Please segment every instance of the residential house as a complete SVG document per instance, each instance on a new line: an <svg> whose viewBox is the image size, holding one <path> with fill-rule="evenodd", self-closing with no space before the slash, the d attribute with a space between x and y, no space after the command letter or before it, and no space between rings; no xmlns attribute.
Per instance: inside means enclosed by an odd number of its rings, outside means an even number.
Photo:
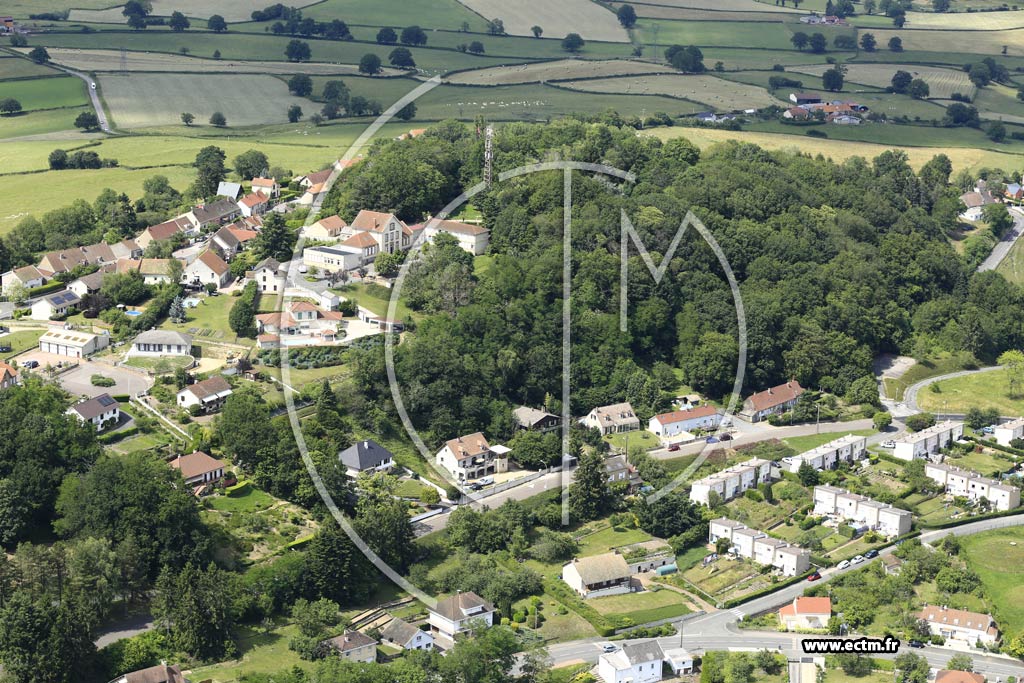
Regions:
<svg viewBox="0 0 1024 683"><path fill-rule="evenodd" d="M34 320L48 320L65 317L73 312L81 301L80 297L72 291L63 290L46 295L38 299L32 304L30 317Z"/></svg>
<svg viewBox="0 0 1024 683"><path fill-rule="evenodd" d="M561 419L557 416L552 414L547 411L526 406L517 406L513 411L513 417L516 423L518 429L543 432L551 431L559 428L561 424Z"/></svg>
<svg viewBox="0 0 1024 683"><path fill-rule="evenodd" d="M101 271L98 271L85 275L67 284L67 289L75 294L81 299L88 295L97 293L102 288L103 280L107 273Z"/></svg>
<svg viewBox="0 0 1024 683"><path fill-rule="evenodd" d="M302 300L289 302L284 311L256 315L258 337L257 341L260 348L272 348L276 345L295 346L307 346L321 344L332 344L338 341L338 328L342 320L342 314L337 311L326 311L311 303ZM270 334L274 339L266 338Z"/></svg>
<svg viewBox="0 0 1024 683"><path fill-rule="evenodd" d="M822 101L821 96L811 93L791 93L789 96L790 101L799 106L809 104L820 104Z"/></svg>
<svg viewBox="0 0 1024 683"><path fill-rule="evenodd" d="M358 308L358 316L361 321L377 326L381 331L388 332L400 333L404 331L404 321L382 318L363 308Z"/></svg>
<svg viewBox="0 0 1024 683"><path fill-rule="evenodd" d="M369 264L375 259L378 248L376 241L366 233L360 233L347 238L343 243L327 246L307 247L303 249L303 264L308 268L315 268L326 273L351 271Z"/></svg>
<svg viewBox="0 0 1024 683"><path fill-rule="evenodd" d="M143 250L147 249L152 243L158 242L162 242L173 239L177 234L188 234L194 231L195 228L189 219L184 216L180 216L153 226L149 226L136 237L135 241L139 248Z"/></svg>
<svg viewBox="0 0 1024 683"><path fill-rule="evenodd" d="M242 216L249 217L255 215L264 215L270 206L270 200L269 196L261 192L252 192L238 200L237 204Z"/></svg>
<svg viewBox="0 0 1024 683"><path fill-rule="evenodd" d="M125 674L111 681L111 683L189 683L178 666L162 663L155 666Z"/></svg>
<svg viewBox="0 0 1024 683"><path fill-rule="evenodd" d="M831 470L836 468L841 461L851 463L866 456L867 450L867 437L849 434L795 456L783 458L780 462L782 470L796 474L803 463L807 463L816 470Z"/></svg>
<svg viewBox="0 0 1024 683"><path fill-rule="evenodd" d="M1024 197L1024 187L1019 183L1010 183L1005 186L1004 195L1008 198L1014 201L1021 201Z"/></svg>
<svg viewBox="0 0 1024 683"><path fill-rule="evenodd" d="M344 220L337 215L327 216L304 228L304 234L308 239L333 242L338 240L347 226Z"/></svg>
<svg viewBox="0 0 1024 683"><path fill-rule="evenodd" d="M324 642L332 651L343 659L353 662L372 663L376 661L376 651L377 641L364 634L357 631L347 631L341 635L329 639Z"/></svg>
<svg viewBox="0 0 1024 683"><path fill-rule="evenodd" d="M65 413L76 416L83 424L92 424L98 432L109 426L116 424L120 419L120 411L118 402L105 392L104 394L77 403L68 408Z"/></svg>
<svg viewBox="0 0 1024 683"><path fill-rule="evenodd" d="M1011 441L1024 437L1024 417L1019 417L996 426L993 432L993 437L998 444L1005 446L1011 446Z"/></svg>
<svg viewBox="0 0 1024 683"><path fill-rule="evenodd" d="M74 330L67 330L60 328L55 328L44 333L39 340L39 348L42 352L75 358L84 358L108 346L109 342L109 336L105 334L100 335L92 333Z"/></svg>
<svg viewBox="0 0 1024 683"><path fill-rule="evenodd" d="M950 608L943 606L925 605L917 616L926 623L931 633L946 639L960 640L972 646L979 642L986 644L996 643L999 639L999 631L991 615Z"/></svg>
<svg viewBox="0 0 1024 683"><path fill-rule="evenodd" d="M191 486L219 481L224 475L226 463L209 455L202 451L195 451L187 455L179 455L168 464L174 469L179 470L186 484Z"/></svg>
<svg viewBox="0 0 1024 683"><path fill-rule="evenodd" d="M734 532L747 527L744 524L724 517L710 521L709 526L709 543L715 545L719 539L724 538L731 541Z"/></svg>
<svg viewBox="0 0 1024 683"><path fill-rule="evenodd" d="M930 455L950 446L952 442L961 438L963 434L964 422L947 420L943 422L917 432L908 434L896 440L893 452L894 457L908 461L920 458L926 458Z"/></svg>
<svg viewBox="0 0 1024 683"><path fill-rule="evenodd" d="M888 537L902 536L910 532L912 524L912 514L908 511L897 508L848 491L837 487L826 485L819 485L814 488L814 514L841 519L860 525L864 525Z"/></svg>
<svg viewBox="0 0 1024 683"><path fill-rule="evenodd" d="M172 259L143 258L139 262L138 272L142 275L145 284L151 285L168 284L172 282L171 263Z"/></svg>
<svg viewBox="0 0 1024 683"><path fill-rule="evenodd" d="M224 228L237 240L238 244L236 252L244 250L259 234L262 225L256 226L249 226L247 222L259 217L252 217L249 219L229 224Z"/></svg>
<svg viewBox="0 0 1024 683"><path fill-rule="evenodd" d="M784 384L753 394L744 401L743 407L738 416L751 422L759 422L775 414L780 414L791 410L804 390L796 380L792 380Z"/></svg>
<svg viewBox="0 0 1024 683"><path fill-rule="evenodd" d="M957 670L940 670L935 674L934 683L986 683L985 676L979 673Z"/></svg>
<svg viewBox="0 0 1024 683"><path fill-rule="evenodd" d="M882 555L881 562L887 575L899 575L902 570L903 560L895 555L893 554Z"/></svg>
<svg viewBox="0 0 1024 683"><path fill-rule="evenodd" d="M826 116L826 122L837 125L858 125L863 122L860 118L844 113L835 113Z"/></svg>
<svg viewBox="0 0 1024 683"><path fill-rule="evenodd" d="M794 598L793 602L782 607L779 611L780 622L785 630L812 629L824 629L828 627L828 623L832 613L831 599L827 597L813 597L799 596Z"/></svg>
<svg viewBox="0 0 1024 683"><path fill-rule="evenodd" d="M632 431L640 428L640 421L629 402L606 406L596 407L581 421L585 426L599 430L602 435Z"/></svg>
<svg viewBox="0 0 1024 683"><path fill-rule="evenodd" d="M599 555L574 559L562 567L561 579L579 595L584 598L607 596L632 592L631 581L633 573L623 556L614 552Z"/></svg>
<svg viewBox="0 0 1024 683"><path fill-rule="evenodd" d="M185 284L196 286L204 286L208 284L213 284L219 289L225 287L231 280L230 266L213 250L207 249L183 269L182 279Z"/></svg>
<svg viewBox="0 0 1024 683"><path fill-rule="evenodd" d="M240 183L221 181L218 186L216 193L218 197L223 197L236 202L242 191L242 187Z"/></svg>
<svg viewBox="0 0 1024 683"><path fill-rule="evenodd" d="M777 568L783 576L797 576L806 572L810 567L810 550L793 546L784 541L768 537L766 533L750 529L741 523L723 517L712 521L709 525L709 542L716 545L723 538L731 543L729 551L740 557L750 559L760 564Z"/></svg>
<svg viewBox="0 0 1024 683"><path fill-rule="evenodd" d="M0 291L6 294L13 288L18 287L22 287L26 289L30 289L41 286L46 283L47 279L45 275L35 266L29 265L9 271L0 276Z"/></svg>
<svg viewBox="0 0 1024 683"><path fill-rule="evenodd" d="M189 212L183 215L191 224L194 230L202 230L212 227L217 227L234 220L242 214L241 209L236 201L222 197L211 202L197 205Z"/></svg>
<svg viewBox="0 0 1024 683"><path fill-rule="evenodd" d="M223 256L223 258L230 261L238 252L242 250L242 242L233 227L233 223L220 228L211 238L211 246L216 248Z"/></svg>
<svg viewBox="0 0 1024 683"><path fill-rule="evenodd" d="M713 405L704 405L660 414L650 418L648 430L665 441L677 436L685 435L694 430L716 430L721 423L722 417Z"/></svg>
<svg viewBox="0 0 1024 683"><path fill-rule="evenodd" d="M806 120L810 117L810 113L806 108L800 107L791 107L782 114L784 118L796 120Z"/></svg>
<svg viewBox="0 0 1024 683"><path fill-rule="evenodd" d="M390 451L373 440L369 439L359 441L339 453L339 460L346 468L348 476L356 477L363 472L386 472L394 466L394 456Z"/></svg>
<svg viewBox="0 0 1024 683"><path fill-rule="evenodd" d="M604 683L653 683L662 680L665 655L657 639L633 643L624 643L620 649L599 655L597 674Z"/></svg>
<svg viewBox="0 0 1024 683"><path fill-rule="evenodd" d="M975 502L986 499L994 510L1005 511L1017 508L1020 504L1020 489L1000 481L984 477L974 472L945 464L935 464L928 462L925 467L925 474L944 488L945 492L950 496L963 497Z"/></svg>
<svg viewBox="0 0 1024 683"><path fill-rule="evenodd" d="M189 334L168 330L153 329L140 333L133 341L127 356L191 356L193 341L193 337Z"/></svg>
<svg viewBox="0 0 1024 683"><path fill-rule="evenodd" d="M109 245L103 241L96 244L70 248L46 253L41 259L37 267L40 272L51 275L70 271L79 266L99 265L115 262L117 258Z"/></svg>
<svg viewBox="0 0 1024 683"><path fill-rule="evenodd" d="M605 458L604 462L606 475L608 484L625 483L630 491L634 490L642 484L642 480L635 466L629 463L625 455L616 455Z"/></svg>
<svg viewBox="0 0 1024 683"><path fill-rule="evenodd" d="M125 239L109 246L116 259L125 258L141 258L144 250L140 247L135 239Z"/></svg>
<svg viewBox="0 0 1024 683"><path fill-rule="evenodd" d="M12 387L19 383L19 373L14 367L5 362L0 361L0 390Z"/></svg>
<svg viewBox="0 0 1024 683"><path fill-rule="evenodd" d="M269 178L257 177L252 179L251 184L251 188L253 192L261 192L271 199L277 199L280 195L280 186L275 178Z"/></svg>
<svg viewBox="0 0 1024 683"><path fill-rule="evenodd" d="M232 391L230 384L221 376L216 375L207 379L185 387L177 393L177 405L182 408L189 409L193 406L199 406L201 411L205 413L213 412L219 409Z"/></svg>
<svg viewBox="0 0 1024 683"><path fill-rule="evenodd" d="M439 234L443 233L448 234L457 239L460 247L471 254L478 256L486 253L489 243L489 230L483 226L442 219L431 219L422 224L411 226L411 230L415 233L423 230L423 240L430 242Z"/></svg>
<svg viewBox="0 0 1024 683"><path fill-rule="evenodd" d="M695 663L693 655L683 648L676 647L667 649L663 648L666 663L671 667L673 675L678 676L689 675L695 673Z"/></svg>
<svg viewBox="0 0 1024 683"><path fill-rule="evenodd" d="M841 17L830 15L823 16L815 14L811 14L800 17L800 22L812 25L837 26L842 26L847 25L847 22Z"/></svg>
<svg viewBox="0 0 1024 683"><path fill-rule="evenodd" d="M327 182L333 171L332 167L320 171L295 178L294 180L298 183L300 187L307 189Z"/></svg>
<svg viewBox="0 0 1024 683"><path fill-rule="evenodd" d="M390 253L407 250L412 246L413 232L409 227L392 213L387 213L365 210L360 210L346 230L353 235L359 232L369 233L377 243L379 252Z"/></svg>
<svg viewBox="0 0 1024 683"><path fill-rule="evenodd" d="M406 650L433 650L433 635L399 618L393 618L380 631L382 641L394 647Z"/></svg>
<svg viewBox="0 0 1024 683"><path fill-rule="evenodd" d="M430 631L435 643L446 648L450 648L459 634L472 635L474 624L478 622L488 627L493 625L495 609L493 605L472 591L458 593L450 597L438 601L434 607L428 607L428 620Z"/></svg>
<svg viewBox="0 0 1024 683"><path fill-rule="evenodd" d="M246 281L255 281L260 292L267 293L284 292L285 273L280 262L272 258L266 258L255 266L253 270L246 272Z"/></svg>
<svg viewBox="0 0 1024 683"><path fill-rule="evenodd" d="M772 462L764 459L754 458L695 481L691 485L690 500L707 506L712 492L716 493L721 501L725 502L734 498L749 489L756 488L759 484L770 482L775 476L772 470Z"/></svg>
<svg viewBox="0 0 1024 683"><path fill-rule="evenodd" d="M960 200L966 209L959 214L960 219L971 221L981 220L984 206L995 203L995 199L987 187L987 182L983 179L979 179L975 186L974 190L961 195Z"/></svg>
<svg viewBox="0 0 1024 683"><path fill-rule="evenodd" d="M509 449L504 446L491 446L482 433L478 432L449 440L436 455L436 463L454 476L460 483L507 471Z"/></svg>

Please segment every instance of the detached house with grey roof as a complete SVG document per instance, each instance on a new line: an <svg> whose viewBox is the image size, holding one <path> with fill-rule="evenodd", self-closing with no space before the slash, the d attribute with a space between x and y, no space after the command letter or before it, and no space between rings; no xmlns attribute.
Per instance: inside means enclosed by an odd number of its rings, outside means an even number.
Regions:
<svg viewBox="0 0 1024 683"><path fill-rule="evenodd" d="M376 472L389 471L394 465L394 456L390 451L373 440L361 440L339 453L339 460L346 468L347 474L352 477L356 477L363 472Z"/></svg>

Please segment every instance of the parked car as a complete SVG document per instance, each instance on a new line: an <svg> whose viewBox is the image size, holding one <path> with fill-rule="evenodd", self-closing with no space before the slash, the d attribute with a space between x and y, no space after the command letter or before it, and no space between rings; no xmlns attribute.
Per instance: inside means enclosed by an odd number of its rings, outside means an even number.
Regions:
<svg viewBox="0 0 1024 683"><path fill-rule="evenodd" d="M993 434L994 432L994 427L992 426L987 426L982 428L982 432L986 434Z"/></svg>
<svg viewBox="0 0 1024 683"><path fill-rule="evenodd" d="M865 559L872 559L878 557L879 553L877 549L871 549L864 554Z"/></svg>
<svg viewBox="0 0 1024 683"><path fill-rule="evenodd" d="M727 433L724 433L719 436L720 441L730 441L733 439L732 435Z"/></svg>
<svg viewBox="0 0 1024 683"><path fill-rule="evenodd" d="M864 562L865 561L865 557L861 555L857 556L851 560L851 565L856 565Z"/></svg>
<svg viewBox="0 0 1024 683"><path fill-rule="evenodd" d="M884 441L880 444L882 448L891 449L895 448L895 441L893 440L888 440Z"/></svg>
<svg viewBox="0 0 1024 683"><path fill-rule="evenodd" d="M473 491L480 491L483 487L480 483L476 482L474 482L470 484L469 483L468 488Z"/></svg>
<svg viewBox="0 0 1024 683"><path fill-rule="evenodd" d="M601 645L603 652L610 653L614 652L618 649L617 646L610 642L606 642Z"/></svg>
<svg viewBox="0 0 1024 683"><path fill-rule="evenodd" d="M9 345L0 345L0 353L8 353L12 351L12 347Z"/></svg>
<svg viewBox="0 0 1024 683"><path fill-rule="evenodd" d="M908 646L912 648L925 648L925 643L919 640L908 640Z"/></svg>
<svg viewBox="0 0 1024 683"><path fill-rule="evenodd" d="M493 484L494 482L493 478L489 477L483 477L476 482L482 486L487 486Z"/></svg>
<svg viewBox="0 0 1024 683"><path fill-rule="evenodd" d="M21 362L21 366L28 369L33 369L38 367L39 365L38 361L34 360L30 360Z"/></svg>
<svg viewBox="0 0 1024 683"><path fill-rule="evenodd" d="M840 570L848 568L851 564L849 560L842 560L837 566Z"/></svg>
<svg viewBox="0 0 1024 683"><path fill-rule="evenodd" d="M815 571L807 577L807 581L812 582L821 579L821 575L819 571Z"/></svg>
<svg viewBox="0 0 1024 683"><path fill-rule="evenodd" d="M706 438L706 443L712 444L714 443L718 443L719 439L714 436L710 436Z"/></svg>
<svg viewBox="0 0 1024 683"><path fill-rule="evenodd" d="M671 452L675 452L680 450L680 445L677 443L673 443L668 446L667 451Z"/></svg>

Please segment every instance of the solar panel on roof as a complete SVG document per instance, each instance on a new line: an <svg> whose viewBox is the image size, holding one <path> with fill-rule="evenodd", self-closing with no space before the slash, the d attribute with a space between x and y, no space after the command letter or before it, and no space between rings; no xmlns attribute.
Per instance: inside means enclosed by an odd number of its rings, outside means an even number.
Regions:
<svg viewBox="0 0 1024 683"><path fill-rule="evenodd" d="M104 394L98 397L97 396L97 400L102 406L107 407L113 405L118 402L109 395Z"/></svg>

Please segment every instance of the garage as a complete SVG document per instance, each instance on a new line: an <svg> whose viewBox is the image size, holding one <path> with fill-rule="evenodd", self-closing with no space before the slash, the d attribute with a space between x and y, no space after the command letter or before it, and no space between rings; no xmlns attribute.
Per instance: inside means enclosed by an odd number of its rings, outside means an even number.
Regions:
<svg viewBox="0 0 1024 683"><path fill-rule="evenodd" d="M46 332L40 337L39 344L40 351L64 357L79 358L84 358L107 346L109 342L109 337L86 332L59 329Z"/></svg>

